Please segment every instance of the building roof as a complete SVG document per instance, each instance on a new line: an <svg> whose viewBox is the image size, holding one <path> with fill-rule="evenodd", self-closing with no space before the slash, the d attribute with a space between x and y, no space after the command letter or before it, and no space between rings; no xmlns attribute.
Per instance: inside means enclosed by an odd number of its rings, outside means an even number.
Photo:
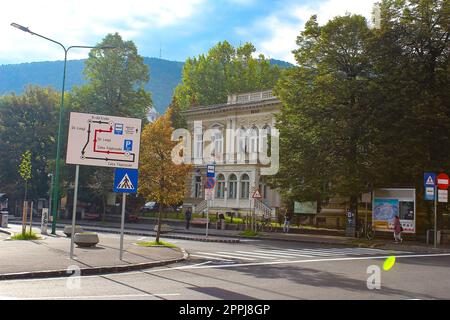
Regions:
<svg viewBox="0 0 450 320"><path fill-rule="evenodd" d="M281 101L273 95L272 90L267 90L265 91L261 91L246 93L229 95L227 103L218 104L206 106L195 106L183 112L186 116L203 114L206 113L213 113L233 111L235 110L250 109L257 107L269 105L277 105L281 103Z"/></svg>

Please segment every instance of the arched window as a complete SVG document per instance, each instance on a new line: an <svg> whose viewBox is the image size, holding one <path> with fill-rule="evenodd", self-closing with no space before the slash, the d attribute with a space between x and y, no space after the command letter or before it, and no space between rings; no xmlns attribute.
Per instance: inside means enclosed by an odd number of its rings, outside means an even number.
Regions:
<svg viewBox="0 0 450 320"><path fill-rule="evenodd" d="M249 197L250 179L248 175L247 174L243 174L241 178L241 195L240 195L242 199L248 199Z"/></svg>
<svg viewBox="0 0 450 320"><path fill-rule="evenodd" d="M235 174L231 174L229 178L228 199L236 199L237 197L237 178Z"/></svg>
<svg viewBox="0 0 450 320"><path fill-rule="evenodd" d="M216 198L219 199L223 199L225 194L225 178L223 174L219 174L217 177L216 188Z"/></svg>

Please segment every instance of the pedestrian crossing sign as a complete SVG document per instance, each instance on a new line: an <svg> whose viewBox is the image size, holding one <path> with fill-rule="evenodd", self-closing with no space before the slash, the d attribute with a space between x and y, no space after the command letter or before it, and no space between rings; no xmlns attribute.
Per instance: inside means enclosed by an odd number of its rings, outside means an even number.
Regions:
<svg viewBox="0 0 450 320"><path fill-rule="evenodd" d="M138 183L138 169L115 169L114 186L114 192L119 193L137 193Z"/></svg>

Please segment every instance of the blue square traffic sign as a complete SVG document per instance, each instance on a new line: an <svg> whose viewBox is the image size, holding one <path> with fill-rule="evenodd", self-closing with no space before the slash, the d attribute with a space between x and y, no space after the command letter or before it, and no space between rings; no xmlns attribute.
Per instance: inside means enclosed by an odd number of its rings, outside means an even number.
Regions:
<svg viewBox="0 0 450 320"><path fill-rule="evenodd" d="M123 133L123 124L117 124L119 123L115 124L114 129L114 134L117 135L122 135Z"/></svg>
<svg viewBox="0 0 450 320"><path fill-rule="evenodd" d="M215 176L215 165L207 165L207 177L211 177L214 178Z"/></svg>
<svg viewBox="0 0 450 320"><path fill-rule="evenodd" d="M117 168L115 169L114 184L114 192L119 193L137 193L138 185L138 169L127 169Z"/></svg>
<svg viewBox="0 0 450 320"><path fill-rule="evenodd" d="M132 151L133 143L133 141L131 140L124 140L124 151Z"/></svg>
<svg viewBox="0 0 450 320"><path fill-rule="evenodd" d="M434 173L424 173L424 186L427 187L434 187L436 184L436 174Z"/></svg>

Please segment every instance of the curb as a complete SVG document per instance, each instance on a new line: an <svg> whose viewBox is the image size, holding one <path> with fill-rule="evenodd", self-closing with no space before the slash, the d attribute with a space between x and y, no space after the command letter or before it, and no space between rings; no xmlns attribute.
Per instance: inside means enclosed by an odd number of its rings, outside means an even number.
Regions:
<svg viewBox="0 0 450 320"><path fill-rule="evenodd" d="M176 263L182 262L188 259L189 253L185 249L181 248L183 254L182 258L135 264L120 266L110 266L87 268L80 268L80 276L109 274L114 273L121 273L163 266ZM66 269L59 270L39 271L18 273L0 274L0 281L10 280L29 279L50 278L65 277L69 277L73 275L74 271L70 271Z"/></svg>
<svg viewBox="0 0 450 320"><path fill-rule="evenodd" d="M0 229L0 233L3 233L11 236L13 234L11 232L4 230Z"/></svg>

